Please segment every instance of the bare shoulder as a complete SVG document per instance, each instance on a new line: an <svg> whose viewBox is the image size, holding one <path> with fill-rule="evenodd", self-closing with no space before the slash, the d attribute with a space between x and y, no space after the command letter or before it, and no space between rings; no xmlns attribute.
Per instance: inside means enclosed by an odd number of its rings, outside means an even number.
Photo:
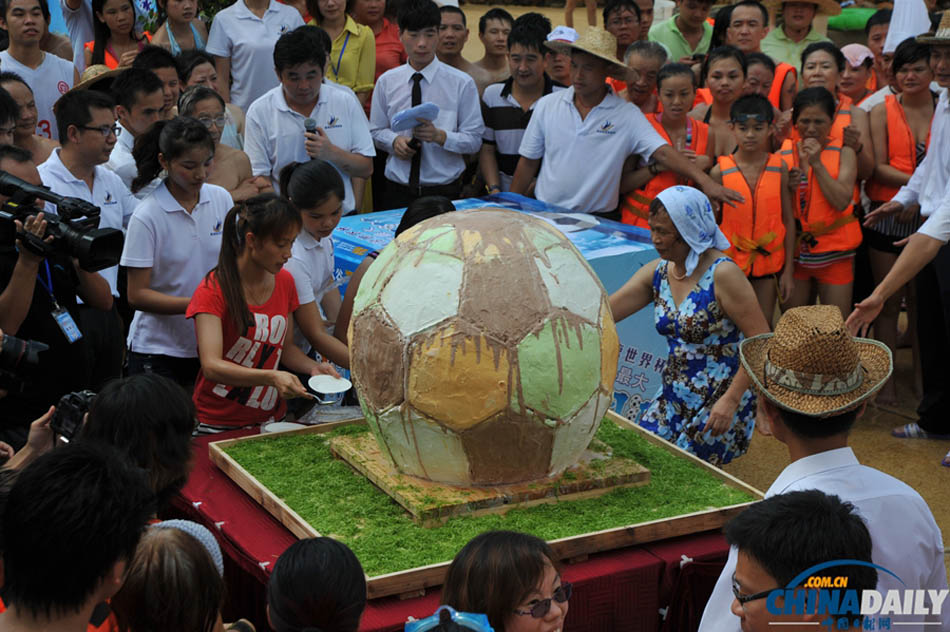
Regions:
<svg viewBox="0 0 950 632"><path fill-rule="evenodd" d="M702 120L710 106L705 103L701 103L691 110L688 114L690 117L698 120Z"/></svg>
<svg viewBox="0 0 950 632"><path fill-rule="evenodd" d="M205 41L207 41L208 32L205 23L201 19L195 18L192 22L193 27L195 28Z"/></svg>

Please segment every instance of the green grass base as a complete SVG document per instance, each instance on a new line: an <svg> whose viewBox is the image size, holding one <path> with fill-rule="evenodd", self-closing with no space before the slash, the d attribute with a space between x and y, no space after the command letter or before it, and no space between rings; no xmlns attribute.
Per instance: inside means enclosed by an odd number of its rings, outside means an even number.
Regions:
<svg viewBox="0 0 950 632"><path fill-rule="evenodd" d="M729 486L697 466L678 457L605 419L596 435L618 455L632 458L651 470L651 483L643 487L619 489L599 497L510 510L507 514L452 518L440 527L423 528L414 523L410 515L383 492L332 455L326 439L339 434L370 432L364 426L348 426L326 434L277 436L269 439L234 444L226 452L323 535L339 539L352 548L370 577L451 560L462 546L484 530L502 529L522 531L550 540L752 501L752 496Z"/></svg>

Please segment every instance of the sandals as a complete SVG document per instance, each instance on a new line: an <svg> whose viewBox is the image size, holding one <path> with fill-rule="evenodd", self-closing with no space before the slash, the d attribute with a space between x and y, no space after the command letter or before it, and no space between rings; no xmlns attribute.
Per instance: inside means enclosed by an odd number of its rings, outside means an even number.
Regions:
<svg viewBox="0 0 950 632"><path fill-rule="evenodd" d="M923 429L915 422L899 427L895 428L891 431L893 437L904 439L925 439L950 440L950 434L939 434L929 432ZM950 460L944 464L950 467Z"/></svg>

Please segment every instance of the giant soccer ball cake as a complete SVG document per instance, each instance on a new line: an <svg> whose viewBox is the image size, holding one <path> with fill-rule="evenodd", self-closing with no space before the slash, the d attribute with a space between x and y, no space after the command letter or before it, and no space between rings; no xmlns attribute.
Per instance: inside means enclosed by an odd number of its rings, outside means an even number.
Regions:
<svg viewBox="0 0 950 632"><path fill-rule="evenodd" d="M447 213L416 225L386 247L365 274L355 300L350 332L352 374L365 416L382 449L402 473L459 486L517 483L555 475L575 463L587 448L611 402L619 349L618 338L603 286L577 249L556 228L530 215L500 208Z"/></svg>

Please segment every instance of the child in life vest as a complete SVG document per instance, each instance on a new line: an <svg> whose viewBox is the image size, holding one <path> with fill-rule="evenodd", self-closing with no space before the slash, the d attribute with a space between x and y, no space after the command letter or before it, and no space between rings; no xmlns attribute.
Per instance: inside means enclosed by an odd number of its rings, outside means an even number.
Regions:
<svg viewBox="0 0 950 632"><path fill-rule="evenodd" d="M795 242L795 224L790 191L788 187L788 169L779 154L769 152L770 134L775 112L767 98L760 95L746 95L732 105L729 126L735 137L737 148L734 154L719 156L710 174L714 180L742 194L745 202L723 206L720 228L732 245L727 253L745 273L752 285L765 317L771 322L777 298L783 303L792 296L794 268L792 256Z"/></svg>

